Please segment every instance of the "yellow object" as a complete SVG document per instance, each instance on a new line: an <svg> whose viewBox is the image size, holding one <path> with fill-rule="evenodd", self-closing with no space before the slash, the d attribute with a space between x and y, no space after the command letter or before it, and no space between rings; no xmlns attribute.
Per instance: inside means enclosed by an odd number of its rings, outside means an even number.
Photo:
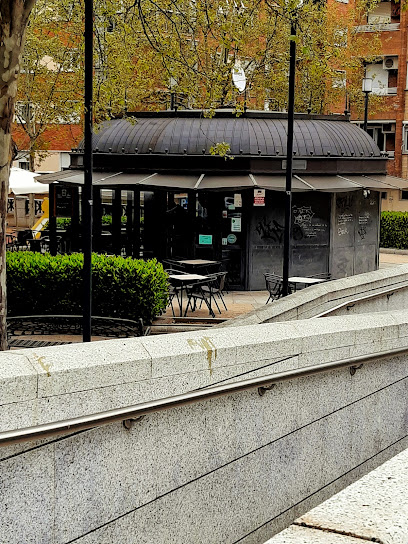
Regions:
<svg viewBox="0 0 408 544"><path fill-rule="evenodd" d="M49 219L49 198L45 197L42 204L41 208L43 212L43 214L36 222L31 229L33 234L33 238L38 240L41 236L41 231L42 229L48 221Z"/></svg>

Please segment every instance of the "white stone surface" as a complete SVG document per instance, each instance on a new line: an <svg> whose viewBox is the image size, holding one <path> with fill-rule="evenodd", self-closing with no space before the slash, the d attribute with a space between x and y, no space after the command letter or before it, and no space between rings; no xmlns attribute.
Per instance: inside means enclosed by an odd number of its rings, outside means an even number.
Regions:
<svg viewBox="0 0 408 544"><path fill-rule="evenodd" d="M385 294L370 300L354 303L347 311L347 307L338 310L338 315L349 315L355 313L393 311L405 308L408 296L408 264L404 264L397 267L379 270L323 283L309 287L256 309L243 316L228 321L218 326L220 328L248 325L256 323L277 322L308 319L343 303L370 294L374 294L384 289L407 287L400 291L396 291L392 296Z"/></svg>
<svg viewBox="0 0 408 544"><path fill-rule="evenodd" d="M294 519L407 445L408 425L406 401L408 396L407 355L366 364L352 376L348 367L279 384L260 398L256 389L147 416L127 432L120 423L38 443L6 448L0 452L0 497L0 520L6 520L0 543L37 542L44 544L63 544L74 541L84 544L119 544L150 543L228 544L240 540L244 544L260 544L266 533L280 530ZM19 351L0 355L0 389L6 402L0 404L0 430L12 429L125 406L256 375L266 375L408 344L408 315L405 311L377 313L216 329L170 335ZM340 280L349 291L363 288L360 279ZM371 287L397 278L383 274L371 279ZM306 304L316 303L310 291L298 297ZM21 516L13 518L10 505L17 504ZM296 312L292 301L285 300L286 312ZM322 288L321 301L326 301L330 284ZM399 276L408 279L408 269ZM24 527L33 527L31 537Z"/></svg>
<svg viewBox="0 0 408 544"><path fill-rule="evenodd" d="M364 477L297 520L296 524L285 530L269 540L267 544L345 544L357 544L357 542L372 541L384 544L407 544L408 537L408 449L401 453ZM298 526L306 523L306 527ZM344 536L347 534L355 536Z"/></svg>
<svg viewBox="0 0 408 544"><path fill-rule="evenodd" d="M2 352L0 366L0 406L12 403L15 403L35 398L37 395L37 379L33 368L26 356L8 352Z"/></svg>

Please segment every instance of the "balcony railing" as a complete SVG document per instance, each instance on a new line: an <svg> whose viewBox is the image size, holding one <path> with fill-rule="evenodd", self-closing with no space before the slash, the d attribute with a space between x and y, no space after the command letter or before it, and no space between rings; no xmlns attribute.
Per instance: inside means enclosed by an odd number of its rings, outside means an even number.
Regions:
<svg viewBox="0 0 408 544"><path fill-rule="evenodd" d="M396 31L400 29L400 24L399 22L397 23L375 23L364 25L360 25L355 27L355 31L358 32L367 32L390 31Z"/></svg>
<svg viewBox="0 0 408 544"><path fill-rule="evenodd" d="M379 87L377 88L373 87L372 90L372 94L375 95L385 96L396 95L397 93L397 87Z"/></svg>

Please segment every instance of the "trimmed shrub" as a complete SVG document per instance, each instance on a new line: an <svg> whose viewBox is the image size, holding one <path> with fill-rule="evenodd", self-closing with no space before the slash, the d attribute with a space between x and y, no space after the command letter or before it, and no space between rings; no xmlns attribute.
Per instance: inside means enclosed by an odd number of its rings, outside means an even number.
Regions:
<svg viewBox="0 0 408 544"><path fill-rule="evenodd" d="M384 211L381 213L380 232L380 247L385 248L408 249L408 212L388 211Z"/></svg>
<svg viewBox="0 0 408 544"><path fill-rule="evenodd" d="M8 315L77 314L82 313L82 279L83 255L78 253L69 255L56 255L28 252L7 252L7 293ZM136 320L142 317L144 324L150 324L154 318L165 310L168 300L168 277L161 264L154 259L146 261L120 257L94 254L92 258L93 274L92 280L93 300L92 314L96 316L128 318Z"/></svg>

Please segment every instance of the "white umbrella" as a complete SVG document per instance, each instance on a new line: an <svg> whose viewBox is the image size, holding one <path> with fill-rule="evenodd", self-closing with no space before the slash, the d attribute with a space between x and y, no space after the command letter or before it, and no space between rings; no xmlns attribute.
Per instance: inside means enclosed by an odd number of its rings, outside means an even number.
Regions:
<svg viewBox="0 0 408 544"><path fill-rule="evenodd" d="M12 191L15 195L36 193L41 194L48 193L49 189L48 184L44 184L36 181L34 178L39 175L39 174L18 168L14 167L10 168L9 189L11 193Z"/></svg>

